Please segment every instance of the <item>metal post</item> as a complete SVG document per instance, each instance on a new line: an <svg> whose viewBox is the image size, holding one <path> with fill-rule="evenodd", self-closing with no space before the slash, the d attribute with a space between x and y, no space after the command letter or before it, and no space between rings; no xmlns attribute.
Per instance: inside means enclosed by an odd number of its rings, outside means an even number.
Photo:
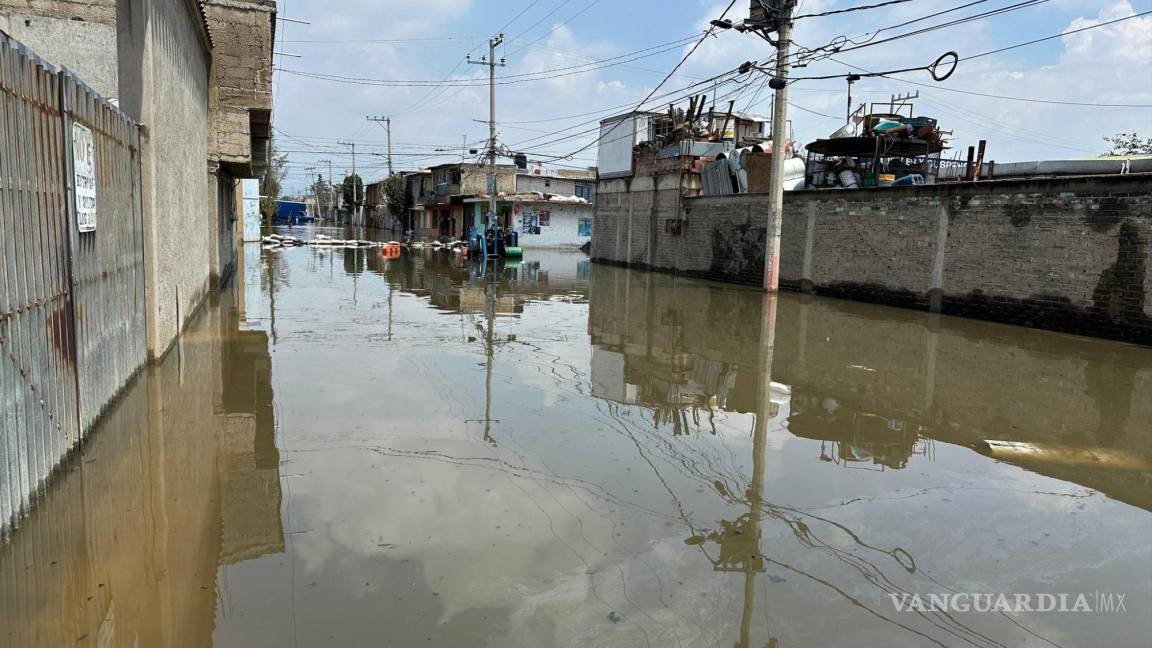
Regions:
<svg viewBox="0 0 1152 648"><path fill-rule="evenodd" d="M763 286L766 291L775 292L779 287L779 262L783 209L783 176L787 145L787 123L789 58L793 1L786 0L780 3L778 21L777 60L775 74L775 98L773 110L773 125L771 168L771 187L764 264Z"/></svg>

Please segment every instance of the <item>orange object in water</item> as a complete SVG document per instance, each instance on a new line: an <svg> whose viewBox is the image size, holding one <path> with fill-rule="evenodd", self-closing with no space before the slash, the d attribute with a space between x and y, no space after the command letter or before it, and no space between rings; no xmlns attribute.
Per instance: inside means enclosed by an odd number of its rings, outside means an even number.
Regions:
<svg viewBox="0 0 1152 648"><path fill-rule="evenodd" d="M400 258L401 254L401 247L397 245L386 245L381 248L383 258L391 260Z"/></svg>
<svg viewBox="0 0 1152 648"><path fill-rule="evenodd" d="M469 254L469 247L465 246L461 248L461 256L464 258L468 258Z"/></svg>

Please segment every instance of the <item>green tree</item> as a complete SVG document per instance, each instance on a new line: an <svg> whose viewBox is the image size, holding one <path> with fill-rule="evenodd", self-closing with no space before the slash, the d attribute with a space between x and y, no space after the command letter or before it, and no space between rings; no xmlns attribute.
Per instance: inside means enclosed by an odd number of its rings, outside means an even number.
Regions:
<svg viewBox="0 0 1152 648"><path fill-rule="evenodd" d="M266 222L270 222L276 211L277 203L281 195L282 182L286 174L286 166L289 155L278 153L274 139L269 141L269 163L266 169L262 184L261 212Z"/></svg>
<svg viewBox="0 0 1152 648"><path fill-rule="evenodd" d="M410 228L409 218L411 209L413 205L413 198L409 193L405 177L400 174L392 174L386 181L384 187L384 196L389 212L393 218L405 224L405 229Z"/></svg>
<svg viewBox="0 0 1152 648"><path fill-rule="evenodd" d="M326 210L334 206L335 195L331 183L325 179L321 173L311 187L311 193L316 197L318 208L327 216Z"/></svg>
<svg viewBox="0 0 1152 648"><path fill-rule="evenodd" d="M353 176L351 175L345 177L342 187L342 192L345 209L353 210L363 204L365 198L363 180L358 174Z"/></svg>
<svg viewBox="0 0 1152 648"><path fill-rule="evenodd" d="M1106 155L1119 156L1152 155L1152 138L1148 139L1141 139L1137 133L1134 132L1130 133L1120 133L1115 135L1102 138L1111 145L1111 149Z"/></svg>

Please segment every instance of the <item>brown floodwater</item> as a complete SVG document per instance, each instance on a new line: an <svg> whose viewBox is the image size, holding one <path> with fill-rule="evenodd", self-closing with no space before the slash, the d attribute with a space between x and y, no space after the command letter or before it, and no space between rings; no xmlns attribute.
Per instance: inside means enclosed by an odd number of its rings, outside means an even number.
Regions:
<svg viewBox="0 0 1152 648"><path fill-rule="evenodd" d="M249 246L233 288L215 299L162 363L141 373L0 549L0 644L7 646L588 646L721 647L852 646L1148 646L1152 631L1152 348L791 294L772 300L755 290L592 264L580 253L527 250L524 261L483 267L442 251L410 251L390 262L378 250L264 249ZM968 594L1086 595L1092 611L898 609L892 597Z"/></svg>

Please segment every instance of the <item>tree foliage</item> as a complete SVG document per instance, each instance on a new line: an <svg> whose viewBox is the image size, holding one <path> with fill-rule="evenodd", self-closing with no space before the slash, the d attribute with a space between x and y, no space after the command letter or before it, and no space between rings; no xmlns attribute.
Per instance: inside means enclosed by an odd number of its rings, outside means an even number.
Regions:
<svg viewBox="0 0 1152 648"><path fill-rule="evenodd" d="M1130 133L1122 133L1102 138L1111 145L1111 149L1106 155L1119 156L1152 155L1152 138L1142 140L1136 132Z"/></svg>
<svg viewBox="0 0 1152 648"><path fill-rule="evenodd" d="M283 180L286 174L288 155L278 153L275 141L271 140L269 144L269 161L262 184L261 212L269 223L277 210L277 202L280 198Z"/></svg>
<svg viewBox="0 0 1152 648"><path fill-rule="evenodd" d="M406 222L410 211L413 205L413 200L408 191L406 179L402 174L392 174L386 181L384 187L384 194L388 209L393 218Z"/></svg>
<svg viewBox="0 0 1152 648"><path fill-rule="evenodd" d="M315 197L317 201L318 209L325 211L334 205L335 195L331 184L321 173L311 187L311 192Z"/></svg>
<svg viewBox="0 0 1152 648"><path fill-rule="evenodd" d="M342 189L343 200L345 208L349 209L353 209L357 208L363 204L365 198L363 180L358 174L346 176L343 182Z"/></svg>

